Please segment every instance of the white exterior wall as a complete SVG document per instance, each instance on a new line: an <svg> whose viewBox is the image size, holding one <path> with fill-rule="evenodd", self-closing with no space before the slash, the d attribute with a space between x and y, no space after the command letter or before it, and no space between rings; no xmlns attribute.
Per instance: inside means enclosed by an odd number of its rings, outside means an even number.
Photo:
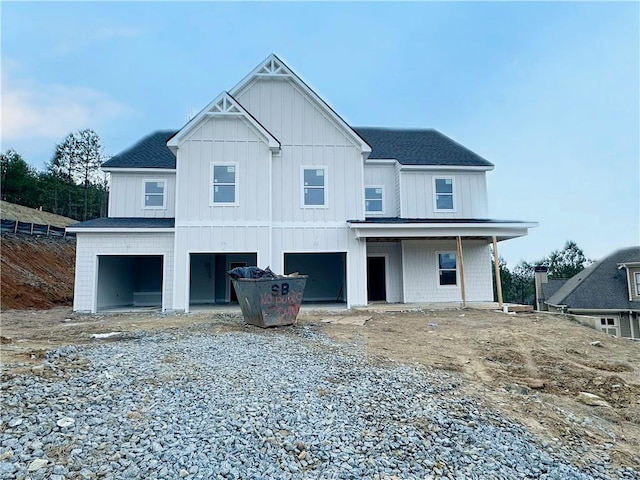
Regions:
<svg viewBox="0 0 640 480"><path fill-rule="evenodd" d="M381 186L384 188L383 193L383 212L379 213L367 213L366 216L375 216L394 217L399 216L400 210L398 200L398 196L396 174L396 167L394 164L384 165L377 165L365 164L364 169L364 187L371 186Z"/></svg>
<svg viewBox="0 0 640 480"><path fill-rule="evenodd" d="M390 303L399 303L403 301L403 287L402 264L402 248L399 242L369 242L367 245L367 257L383 256L387 259L386 266L386 300Z"/></svg>
<svg viewBox="0 0 640 480"><path fill-rule="evenodd" d="M117 217L170 218L175 217L175 173L126 173L111 172L110 179L108 213L108 217ZM144 180L165 180L165 208L144 208Z"/></svg>
<svg viewBox="0 0 640 480"><path fill-rule="evenodd" d="M178 171L177 178L177 224L188 222L203 222L208 223L224 221L269 221L268 181L270 174L271 153L266 142L247 121L239 117L210 117L190 133L179 145L177 160ZM236 205L212 205L212 163L232 164L236 165Z"/></svg>
<svg viewBox="0 0 640 480"><path fill-rule="evenodd" d="M261 78L248 84L235 98L281 142L281 155L274 156L272 179L273 222L333 222L364 218L363 179L363 160L360 147L350 135L330 117L325 108L307 95L289 80ZM310 208L304 207L302 203L303 193L302 166L309 167L327 167L325 193L327 206Z"/></svg>
<svg viewBox="0 0 640 480"><path fill-rule="evenodd" d="M457 276L458 286L440 286L438 274L438 252L456 252L456 240L445 241L415 240L403 240L402 245L402 254L404 297L404 302L461 302L460 276L459 271ZM489 246L485 241L471 240L462 240L466 298L467 302L480 302L493 301L493 295L491 265L491 255Z"/></svg>
<svg viewBox="0 0 640 480"><path fill-rule="evenodd" d="M488 214L486 179L485 172L433 171L420 171L402 170L400 181L402 188L400 193L402 210L400 215L404 218L487 218ZM435 211L434 178L454 178L454 211Z"/></svg>
<svg viewBox="0 0 640 480"><path fill-rule="evenodd" d="M269 226L255 226L229 225L225 226L201 225L200 226L176 227L176 256L174 300L174 310L189 311L190 253L256 253L258 266L265 267L269 265Z"/></svg>
<svg viewBox="0 0 640 480"><path fill-rule="evenodd" d="M73 311L96 312L97 272L99 255L163 255L163 281L162 302L163 310L169 310L173 308L174 256L174 242L172 233L77 233L76 266Z"/></svg>

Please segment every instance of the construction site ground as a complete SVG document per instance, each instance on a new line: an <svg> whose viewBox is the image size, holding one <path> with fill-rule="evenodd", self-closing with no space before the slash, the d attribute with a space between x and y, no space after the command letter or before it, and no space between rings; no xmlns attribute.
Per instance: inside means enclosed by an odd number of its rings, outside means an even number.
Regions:
<svg viewBox="0 0 640 480"><path fill-rule="evenodd" d="M609 457L614 465L640 470L640 343L610 336L576 323L565 317L538 312L512 315L485 309L431 309L427 306L399 306L395 309L343 312L335 311L302 311L295 326L277 328L277 334L288 335L291 329L309 325L337 341L361 344L372 361L417 364L430 368L444 370L460 377L462 393L525 427L541 440L570 450L576 464ZM39 368L48 350L65 345L118 341L118 335L97 340L92 334L139 331L153 332L168 329L193 329L194 333L217 335L231 331L265 332L259 328L244 324L239 313L205 311L189 314L162 314L158 312L120 313L97 315L74 314L68 306L45 310L6 310L2 312L2 377L21 374L40 375L47 371ZM364 325L336 324L322 321L333 315L370 316ZM598 395L600 405L587 405L579 399L582 392Z"/></svg>

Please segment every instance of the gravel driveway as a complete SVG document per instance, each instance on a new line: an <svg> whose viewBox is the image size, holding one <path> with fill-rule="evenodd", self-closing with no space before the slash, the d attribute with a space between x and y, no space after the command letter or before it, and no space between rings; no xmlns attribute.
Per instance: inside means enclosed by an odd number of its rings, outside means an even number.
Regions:
<svg viewBox="0 0 640 480"><path fill-rule="evenodd" d="M455 377L410 366L400 366L366 358L357 344L336 344L310 326L264 331L252 328L215 335L203 326L160 333L136 333L119 340L52 351L34 372L3 379L0 436L0 478L27 479L99 478L190 479L316 478L327 479L416 479L435 478L472 479L551 478L555 479L634 478L632 470L611 470L603 463L581 470L569 463L558 448L537 443L522 429L460 395Z"/></svg>

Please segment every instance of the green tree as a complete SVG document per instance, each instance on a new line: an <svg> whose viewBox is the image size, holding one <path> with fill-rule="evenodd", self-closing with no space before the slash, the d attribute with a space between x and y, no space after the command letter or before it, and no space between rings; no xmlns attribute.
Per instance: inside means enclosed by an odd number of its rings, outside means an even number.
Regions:
<svg viewBox="0 0 640 480"><path fill-rule="evenodd" d="M529 263L523 260L521 260L516 266L511 273L512 283L511 298L505 301L523 304L524 305L533 305L535 295L534 272L535 264Z"/></svg>
<svg viewBox="0 0 640 480"><path fill-rule="evenodd" d="M548 275L552 278L571 278L593 262L586 258L581 248L573 241L567 241L563 249L554 251L546 258L540 264L548 267Z"/></svg>
<svg viewBox="0 0 640 480"><path fill-rule="evenodd" d="M0 190L2 200L18 204L36 208L37 206L37 194L36 190L37 178L37 173L15 150L10 149L0 155Z"/></svg>
<svg viewBox="0 0 640 480"><path fill-rule="evenodd" d="M62 142L57 145L55 154L47 169L49 174L64 182L66 193L66 215L84 220L97 216L105 203L104 197L106 189L106 185L103 174L100 169L101 164L106 159L98 135L92 130L87 129L68 134ZM59 183L48 178L50 184L55 187L55 196L57 204ZM82 214L78 212L78 207L81 203Z"/></svg>

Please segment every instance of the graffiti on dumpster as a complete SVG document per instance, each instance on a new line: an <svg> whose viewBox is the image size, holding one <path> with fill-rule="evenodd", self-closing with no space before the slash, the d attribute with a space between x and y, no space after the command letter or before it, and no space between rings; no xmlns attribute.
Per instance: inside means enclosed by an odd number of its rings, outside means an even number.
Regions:
<svg viewBox="0 0 640 480"><path fill-rule="evenodd" d="M274 284L271 288L271 292L262 294L260 296L260 302L262 307L270 307L280 315L284 315L291 314L296 315L299 309L299 306L302 300L303 292L299 291L291 291L288 283L284 282L280 284Z"/></svg>

